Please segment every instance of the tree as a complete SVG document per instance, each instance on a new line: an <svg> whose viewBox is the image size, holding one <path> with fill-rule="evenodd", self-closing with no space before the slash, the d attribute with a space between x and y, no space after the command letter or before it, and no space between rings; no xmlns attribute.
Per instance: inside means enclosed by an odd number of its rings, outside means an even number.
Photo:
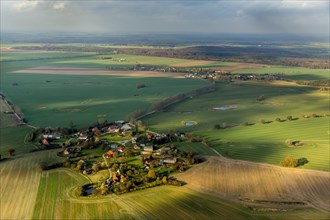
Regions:
<svg viewBox="0 0 330 220"><path fill-rule="evenodd" d="M156 179L157 175L156 177L156 173L154 169L149 169L148 173L148 177L152 179Z"/></svg>
<svg viewBox="0 0 330 220"><path fill-rule="evenodd" d="M260 122L263 124L267 123L266 122L263 118Z"/></svg>
<svg viewBox="0 0 330 220"><path fill-rule="evenodd" d="M134 156L132 149L128 148L126 150L125 148L124 154L126 157L130 157Z"/></svg>
<svg viewBox="0 0 330 220"><path fill-rule="evenodd" d="M292 145L292 141L290 139L286 139L288 140L285 140L285 144L288 146L291 146Z"/></svg>
<svg viewBox="0 0 330 220"><path fill-rule="evenodd" d="M297 167L298 165L298 160L293 158L292 156L287 156L285 159L280 162L280 165L284 167Z"/></svg>
<svg viewBox="0 0 330 220"><path fill-rule="evenodd" d="M162 179L162 182L165 186L167 183L167 177L165 175Z"/></svg>
<svg viewBox="0 0 330 220"><path fill-rule="evenodd" d="M293 118L293 117L289 115L288 117L287 115L287 120L291 121Z"/></svg>
<svg viewBox="0 0 330 220"><path fill-rule="evenodd" d="M8 152L10 156L14 156L15 150L16 149L11 148L7 150L9 151Z"/></svg>
<svg viewBox="0 0 330 220"><path fill-rule="evenodd" d="M92 168L94 172L98 172L100 168L100 167L99 163L93 163Z"/></svg>
<svg viewBox="0 0 330 220"><path fill-rule="evenodd" d="M219 124L215 124L214 127L216 129L221 129L221 125Z"/></svg>

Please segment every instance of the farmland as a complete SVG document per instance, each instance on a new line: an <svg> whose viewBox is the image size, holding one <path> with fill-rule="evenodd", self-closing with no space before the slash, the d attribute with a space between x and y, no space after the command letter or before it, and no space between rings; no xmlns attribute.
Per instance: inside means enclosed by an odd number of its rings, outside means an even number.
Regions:
<svg viewBox="0 0 330 220"><path fill-rule="evenodd" d="M209 158L208 161L192 168L185 173L178 175L181 179L186 181L187 185L183 187L165 186L148 189L118 196L112 195L101 198L81 198L75 197L72 190L79 185L89 182L86 178L69 169L60 169L42 172L37 169L37 163L41 161L53 162L57 160L54 151L46 151L27 155L1 164L2 185L1 190L1 210L0 214L2 219L32 218L37 219L102 219L106 218L113 219L117 218L126 219L130 218L139 219L152 218L169 219L180 216L186 219L202 219L206 218L213 219L230 216L236 219L264 219L266 216L271 219L288 219L298 216L302 219L309 219L313 217L319 219L327 219L327 212L316 210L310 206L314 205L322 210L328 194L321 195L324 185L328 182L328 177L322 173L313 175L295 172L290 182L286 176L292 172L283 169L271 168L235 162L224 162L217 158ZM269 212L266 205L265 211L252 211L250 207L258 208L258 204L248 204L244 206L234 202L223 200L221 193L232 193L232 197L238 198L238 194L253 199L257 198L250 195L252 193L251 189L257 182L258 177L249 175L254 170L260 169L259 177L267 183L270 177L276 180L274 187L268 189L255 187L257 193L267 192L264 197L258 197L258 199L273 199L282 196L276 200L283 201L289 197L289 201L304 201L310 199L311 205L304 205L303 210L291 204L285 212ZM302 178L307 181L293 192L295 194L290 194L288 189L280 188L282 183L290 184L292 190L293 184ZM210 191L217 190L218 194L211 195L200 192L201 179L205 180L205 187ZM295 193L300 193L309 186L315 189L310 193L306 192L299 196ZM312 175L318 178L317 185L310 185L313 181ZM213 185L216 177L223 187L218 192L220 184ZM280 189L280 194L272 194L275 189ZM230 175L230 171L235 171L236 178ZM252 181L245 181L246 177ZM15 179L15 186L11 184ZM209 171L201 173L201 170ZM271 203L270 209L274 208ZM280 208L276 204L275 208ZM221 172L220 176L217 172Z"/></svg>
<svg viewBox="0 0 330 220"><path fill-rule="evenodd" d="M282 168L273 166L251 163L243 161L226 159L217 157L210 157L207 162L198 165L184 173L175 176L189 183L187 187L200 191L218 194L227 198L238 199L244 199L252 203L259 200L264 201L274 201L269 203L276 207L279 206L281 201L300 201L323 210L329 212L329 185L330 177L328 172L319 172L307 170L295 170L288 168Z"/></svg>
<svg viewBox="0 0 330 220"><path fill-rule="evenodd" d="M40 152L31 154L21 154L16 158L1 162L0 171L1 181L0 196L1 194L0 207L0 215L1 219L29 219L32 215L34 206L34 202L38 193L39 182L42 174L37 168L37 164L42 161L53 162L59 160L54 151L48 151L44 152Z"/></svg>
<svg viewBox="0 0 330 220"><path fill-rule="evenodd" d="M233 73L253 73L257 74L272 73L276 73L283 74L282 77L285 78L293 80L301 81L314 80L324 80L328 79L329 75L329 69L315 69L300 67L293 67L279 66L263 65L263 66L249 68L245 68L240 70L233 71Z"/></svg>
<svg viewBox="0 0 330 220"><path fill-rule="evenodd" d="M112 119L110 120L126 119L129 113L141 109L151 109L151 103L176 94L193 90L207 84L207 82L198 79L194 80L179 79L169 78L166 74L161 77L152 77L152 72L143 75L131 75L123 73L114 73L110 76L99 75L95 77L92 70L84 75L73 75L47 74L46 69L44 74L40 74L14 73L12 72L40 66L40 61L32 60L29 61L19 61L2 63L1 68L1 89L8 99L21 109L29 123L38 126L68 126L69 121L73 121L75 125L80 127L89 125L100 120ZM103 68L107 65L112 65L111 62L126 66L137 63L164 64L184 62L180 59L160 58L152 58L140 56L125 56L125 62L113 61L103 60L96 57L88 58L69 58L65 59L57 58L42 61L43 64L54 67L62 66L79 68L83 67L96 68ZM135 85L142 83L147 86L142 89L137 89ZM122 83L123 77L125 78L125 83ZM53 117L46 117L51 114Z"/></svg>
<svg viewBox="0 0 330 220"><path fill-rule="evenodd" d="M84 176L73 168L60 168L42 172L38 168L38 162L54 163L63 159L55 155L60 149L29 153L37 147L27 141L27 134L33 130L27 126L17 126L4 112L10 110L2 101L0 114L1 124L0 154L7 159L0 162L1 187L0 192L0 219L175 219L179 217L185 219L294 219L329 219L329 203L329 95L327 91L321 91L318 87L298 85L294 82L280 81L240 81L228 82L218 80L214 92L189 97L160 111L142 118L145 129L158 132L180 131L199 136L201 141L191 142L181 139L171 143L178 149L186 152L190 151L207 161L189 168L186 172L173 174L177 179L185 182L185 186L177 187L166 185L118 195L112 194L104 196L78 197L74 189L90 182L99 182L100 177L109 177L107 169ZM191 91L209 85L207 80L182 78L182 73L126 70L139 65L150 65L160 67L183 67L233 71L233 73L283 73L284 78L301 81L327 79L328 70L258 64L204 60L198 60L109 53L28 51L5 52L1 64L1 91L14 106L23 113L29 124L38 127L60 127L83 128L105 121L126 120L129 113L143 109L152 111L152 104L167 97ZM295 169L279 167L280 161L289 155L297 159L306 159L307 163ZM83 153L99 156L87 162L103 162L104 148L99 147L94 149L82 149ZM101 141L131 140L131 136L116 136L102 133ZM303 146L285 146L286 139L303 142ZM135 156L128 164L141 164L140 156ZM8 154L9 147L17 151L11 158ZM157 167L156 172L162 172L167 168ZM114 46L113 49L123 49L127 46ZM138 84L143 84L144 88L138 88ZM136 49L145 49L142 45Z"/></svg>
<svg viewBox="0 0 330 220"><path fill-rule="evenodd" d="M329 117L324 115L328 114L328 94L312 87L300 86L290 83L266 83L246 82L224 83L218 82L216 92L199 96L171 107L162 112L143 118L144 123L158 131L167 131L174 128L181 131L192 131L197 134L208 138L212 147L225 156L238 159L269 163L277 165L286 155L292 155L298 158L306 158L310 161L303 167L329 171L329 158L328 125ZM289 148L283 142L288 139L305 141L305 146L298 148ZM215 110L213 107L233 105L236 107L228 110ZM190 126L184 126L181 121L195 121L198 125ZM315 118L303 118L304 114L311 116L316 113L325 117ZM262 94L266 99L261 103L255 100ZM213 127L218 124L229 128L217 130ZM297 120L287 121L288 114ZM275 118L281 118L283 122L277 122ZM251 126L243 126L247 121ZM262 125L261 120L268 122ZM313 105L308 104L313 101Z"/></svg>

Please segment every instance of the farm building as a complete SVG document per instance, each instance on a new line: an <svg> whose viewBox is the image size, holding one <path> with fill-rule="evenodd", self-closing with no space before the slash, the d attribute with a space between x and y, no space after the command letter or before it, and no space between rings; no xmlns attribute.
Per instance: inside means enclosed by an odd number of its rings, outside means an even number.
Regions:
<svg viewBox="0 0 330 220"><path fill-rule="evenodd" d="M148 146L146 146L144 147L144 151L147 151L152 152L154 149L152 145Z"/></svg>
<svg viewBox="0 0 330 220"><path fill-rule="evenodd" d="M127 123L125 124L121 127L121 130L125 131L129 131L132 130L132 127Z"/></svg>
<svg viewBox="0 0 330 220"><path fill-rule="evenodd" d="M165 164L175 164L177 162L177 158L168 158L161 161L161 162Z"/></svg>

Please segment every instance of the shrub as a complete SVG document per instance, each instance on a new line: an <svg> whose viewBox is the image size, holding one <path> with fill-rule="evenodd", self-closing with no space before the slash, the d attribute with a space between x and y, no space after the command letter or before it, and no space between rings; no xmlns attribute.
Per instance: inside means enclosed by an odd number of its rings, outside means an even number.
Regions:
<svg viewBox="0 0 330 220"><path fill-rule="evenodd" d="M285 159L280 162L280 165L284 167L297 167L298 165L298 160L293 158L292 156L287 156Z"/></svg>
<svg viewBox="0 0 330 220"><path fill-rule="evenodd" d="M137 90L138 89L146 87L145 84L141 83L140 83L136 85Z"/></svg>
<svg viewBox="0 0 330 220"><path fill-rule="evenodd" d="M287 120L291 121L293 118L292 116L287 116Z"/></svg>

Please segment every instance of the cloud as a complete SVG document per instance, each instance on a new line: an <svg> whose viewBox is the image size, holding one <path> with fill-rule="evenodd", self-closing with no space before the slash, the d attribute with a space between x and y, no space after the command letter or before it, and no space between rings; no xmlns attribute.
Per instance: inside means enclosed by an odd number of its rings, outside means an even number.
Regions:
<svg viewBox="0 0 330 220"><path fill-rule="evenodd" d="M308 9L313 8L326 7L327 5L327 1L323 0L323 1L312 0L306 1L308 0L283 0L281 1L281 5L283 8L298 9Z"/></svg>
<svg viewBox="0 0 330 220"><path fill-rule="evenodd" d="M25 0L23 1L13 1L12 4L12 8L18 11L31 10L37 7L42 1L40 0Z"/></svg>
<svg viewBox="0 0 330 220"><path fill-rule="evenodd" d="M81 31L93 31L115 33L146 33L150 32L169 33L254 33L294 33L320 35L329 35L329 1L283 0L272 1L250 0L221 1L213 0L208 1L198 0L193 1L155 0L144 1L136 0L132 1L126 0L107 1L103 0L94 1L78 0L67 1L55 0L27 0L23 1L1 1L1 11L1 24L4 29L46 30Z"/></svg>
<svg viewBox="0 0 330 220"><path fill-rule="evenodd" d="M58 10L64 10L66 8L67 2L61 1L59 2L55 2L53 5L53 9Z"/></svg>

